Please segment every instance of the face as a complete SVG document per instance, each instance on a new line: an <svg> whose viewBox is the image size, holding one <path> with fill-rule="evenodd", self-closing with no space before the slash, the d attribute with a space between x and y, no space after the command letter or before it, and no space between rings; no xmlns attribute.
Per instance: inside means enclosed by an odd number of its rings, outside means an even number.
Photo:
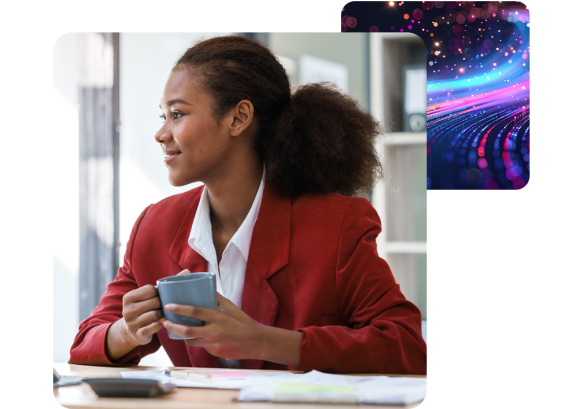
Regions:
<svg viewBox="0 0 584 409"><path fill-rule="evenodd" d="M201 90L196 82L192 72L186 69L178 69L171 73L164 89L160 105L163 123L160 129L155 136L155 140L162 145L164 156L164 161L169 171L169 181L174 186L180 186L200 181L205 182L215 174L220 173L222 164L226 161L230 153L229 130L224 121L218 120L214 117L212 107L213 99L209 94Z"/></svg>

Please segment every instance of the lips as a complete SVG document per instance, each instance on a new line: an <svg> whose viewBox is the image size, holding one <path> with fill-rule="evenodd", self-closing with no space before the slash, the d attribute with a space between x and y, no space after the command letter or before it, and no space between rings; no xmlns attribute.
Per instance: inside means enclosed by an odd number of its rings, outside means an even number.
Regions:
<svg viewBox="0 0 584 409"><path fill-rule="evenodd" d="M175 151L165 150L164 152L163 150L164 156L164 161L167 166L174 162L181 154L181 152L179 151Z"/></svg>

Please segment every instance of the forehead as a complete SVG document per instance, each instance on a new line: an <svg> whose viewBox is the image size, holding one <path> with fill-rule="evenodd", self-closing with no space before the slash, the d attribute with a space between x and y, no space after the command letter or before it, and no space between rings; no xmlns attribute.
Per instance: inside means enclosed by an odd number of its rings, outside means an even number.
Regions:
<svg viewBox="0 0 584 409"><path fill-rule="evenodd" d="M196 77L193 71L185 68L179 68L171 72L166 82L161 100L161 106L165 105L167 101L178 99L181 99L191 103L202 96L203 91L199 87Z"/></svg>

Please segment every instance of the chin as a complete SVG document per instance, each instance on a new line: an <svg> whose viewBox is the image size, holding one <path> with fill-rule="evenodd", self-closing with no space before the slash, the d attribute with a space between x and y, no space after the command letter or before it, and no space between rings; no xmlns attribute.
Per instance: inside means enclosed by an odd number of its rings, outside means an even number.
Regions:
<svg viewBox="0 0 584 409"><path fill-rule="evenodd" d="M186 178L180 178L172 177L172 175L169 175L169 179L168 179L170 183L173 187L180 187L188 185L197 182L197 180L190 179Z"/></svg>
<svg viewBox="0 0 584 409"><path fill-rule="evenodd" d="M180 187L185 185L188 183L181 182L183 181L172 179L174 178L169 177L169 181L172 186L175 187Z"/></svg>

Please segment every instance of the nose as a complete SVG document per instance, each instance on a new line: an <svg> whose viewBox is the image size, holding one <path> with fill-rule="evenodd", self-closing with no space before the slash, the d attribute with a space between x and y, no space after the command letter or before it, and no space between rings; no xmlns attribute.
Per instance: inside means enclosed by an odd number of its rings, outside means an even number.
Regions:
<svg viewBox="0 0 584 409"><path fill-rule="evenodd" d="M172 138L170 131L166 128L165 124L163 124L154 137L156 141L157 142L161 144L170 141Z"/></svg>

